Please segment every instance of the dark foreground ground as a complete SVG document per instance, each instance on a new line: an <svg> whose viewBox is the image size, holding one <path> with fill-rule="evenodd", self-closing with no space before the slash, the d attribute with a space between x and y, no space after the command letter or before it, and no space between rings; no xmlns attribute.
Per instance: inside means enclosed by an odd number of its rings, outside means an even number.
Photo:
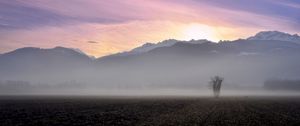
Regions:
<svg viewBox="0 0 300 126"><path fill-rule="evenodd" d="M92 126L101 125L106 126L115 125L127 125L131 126L138 125L160 125L164 126L171 125L218 125L222 126L227 125L251 125L256 126L261 125L278 126L291 125L300 126L300 99L297 97L227 97L216 99L206 97L172 98L149 98L141 98L91 97L69 97L65 96L61 97L49 97L43 96L37 97L25 96L27 97L0 96L0 126L20 126L24 125L28 126L32 125L39 126L47 125L52 126L88 125Z"/></svg>

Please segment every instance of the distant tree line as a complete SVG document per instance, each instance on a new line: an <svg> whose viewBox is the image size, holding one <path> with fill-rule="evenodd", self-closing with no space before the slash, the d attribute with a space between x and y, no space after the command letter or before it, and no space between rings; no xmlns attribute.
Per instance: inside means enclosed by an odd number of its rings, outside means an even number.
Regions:
<svg viewBox="0 0 300 126"><path fill-rule="evenodd" d="M50 84L44 83L33 84L28 81L10 80L6 80L4 81L0 80L0 93L12 93L29 92L33 91L54 89L56 90L63 89L81 88L85 87L80 83L75 81L67 81L59 83L54 84Z"/></svg>
<svg viewBox="0 0 300 126"><path fill-rule="evenodd" d="M300 80L268 80L264 82L264 87L265 89L276 90L300 90Z"/></svg>
<svg viewBox="0 0 300 126"><path fill-rule="evenodd" d="M30 91L31 90L33 86L29 83L31 82L23 81L16 81L12 80L2 81L0 79L0 92L1 94L6 93L18 93L26 91Z"/></svg>
<svg viewBox="0 0 300 126"><path fill-rule="evenodd" d="M25 81L20 81L9 80L5 81L0 81L0 87L13 88L19 87L20 88L24 88L32 86L31 85L29 82Z"/></svg>

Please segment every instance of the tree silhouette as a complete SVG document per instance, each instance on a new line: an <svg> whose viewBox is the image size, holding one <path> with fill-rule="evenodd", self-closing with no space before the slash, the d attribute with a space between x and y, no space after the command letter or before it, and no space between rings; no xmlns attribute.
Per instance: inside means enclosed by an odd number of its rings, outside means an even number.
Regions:
<svg viewBox="0 0 300 126"><path fill-rule="evenodd" d="M224 79L224 78L217 76L213 77L212 76L210 83L211 87L212 85L214 95L217 99L218 98L220 94L221 85Z"/></svg>

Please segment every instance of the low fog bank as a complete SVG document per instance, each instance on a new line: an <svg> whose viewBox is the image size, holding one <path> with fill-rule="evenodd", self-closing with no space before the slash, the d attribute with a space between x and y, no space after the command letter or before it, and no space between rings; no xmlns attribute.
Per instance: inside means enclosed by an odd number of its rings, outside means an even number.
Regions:
<svg viewBox="0 0 300 126"><path fill-rule="evenodd" d="M199 95L201 96L210 95L212 91L209 87L209 82L211 77L217 75L224 78L224 82L222 85L222 95L291 95L300 90L300 81L276 81L279 80L300 80L299 76L296 62L285 62L279 58L265 57L246 57L231 57L233 56L209 58L185 57L176 56L176 58L165 56L162 58L158 57L154 58L149 58L134 57L134 59L127 59L121 63L115 62L113 63L109 62L98 64L94 64L93 68L82 67L79 69L72 70L66 69L56 70L49 68L41 69L44 71L37 71L32 69L26 70L26 73L19 72L11 76L1 77L0 84L0 88L1 94L52 94L97 95Z"/></svg>
<svg viewBox="0 0 300 126"><path fill-rule="evenodd" d="M206 89L208 90L202 89L105 89L89 88L86 88L82 89L42 89L22 91L13 91L7 92L5 91L1 91L0 95L52 95L57 96L62 95L66 95L71 96L69 95L78 96L132 96L175 96L182 97L180 96L201 97L213 97L213 93L212 90ZM287 91L279 90L273 91L260 89L242 90L243 89L236 90L226 89L222 89L221 92L221 97L224 96L242 96L240 97L249 96L300 96L300 93L296 91Z"/></svg>
<svg viewBox="0 0 300 126"><path fill-rule="evenodd" d="M196 96L194 97L202 96L200 97L207 96L213 96L213 92L211 88L208 83L203 86L192 86L190 87L186 85L184 86L175 86L171 87L163 86L157 86L159 85L144 87L108 87L90 86L71 81L66 83L53 85L46 85L36 84L34 85L24 81L5 81L7 82L0 81L0 95L72 95L76 96L80 95L107 96ZM270 89L270 87L252 86L243 86L231 85L225 82L222 86L221 91L221 96L300 96L299 90L282 89L278 88L274 89L274 88Z"/></svg>

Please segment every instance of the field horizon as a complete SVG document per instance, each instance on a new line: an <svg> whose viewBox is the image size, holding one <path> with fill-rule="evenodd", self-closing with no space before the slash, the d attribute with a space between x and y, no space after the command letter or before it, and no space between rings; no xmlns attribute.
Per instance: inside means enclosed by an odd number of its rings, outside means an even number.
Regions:
<svg viewBox="0 0 300 126"><path fill-rule="evenodd" d="M135 125L139 126L173 125L251 125L271 125L275 126L292 125L300 125L300 114L299 116L300 104L299 96L262 96L234 97L226 96L218 98L208 97L189 97L185 96L181 97L118 97L84 96L0 96L0 120L2 125L9 126L19 125L24 126L38 125L42 126L59 125L97 125L101 126L110 125Z"/></svg>

